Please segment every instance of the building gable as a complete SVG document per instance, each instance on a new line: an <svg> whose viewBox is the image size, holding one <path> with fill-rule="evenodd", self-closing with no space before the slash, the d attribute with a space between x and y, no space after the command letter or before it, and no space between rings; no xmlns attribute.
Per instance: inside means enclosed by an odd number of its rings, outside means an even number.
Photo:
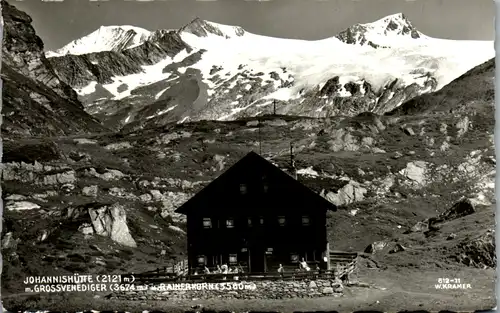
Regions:
<svg viewBox="0 0 500 313"><path fill-rule="evenodd" d="M241 181L256 179L261 173L265 173L272 177L272 184L275 186L285 186L284 188L290 189L286 196L292 203L295 197L300 197L300 201L306 201L311 204L311 208L323 210L336 210L336 206L331 203L299 182L289 175L256 153L250 152L200 191L174 212L188 215L188 214L205 206L210 203L225 201L220 197L225 197L217 192L228 186L239 188ZM230 194L233 189L227 191ZM219 199L213 199L217 196Z"/></svg>

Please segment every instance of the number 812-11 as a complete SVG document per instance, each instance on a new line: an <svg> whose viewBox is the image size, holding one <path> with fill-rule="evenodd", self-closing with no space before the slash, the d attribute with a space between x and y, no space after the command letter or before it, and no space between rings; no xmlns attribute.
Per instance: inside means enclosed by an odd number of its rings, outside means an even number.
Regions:
<svg viewBox="0 0 500 313"><path fill-rule="evenodd" d="M460 279L456 278L452 279L448 278L438 278L438 283L445 283L443 284L455 283L459 284L460 283Z"/></svg>

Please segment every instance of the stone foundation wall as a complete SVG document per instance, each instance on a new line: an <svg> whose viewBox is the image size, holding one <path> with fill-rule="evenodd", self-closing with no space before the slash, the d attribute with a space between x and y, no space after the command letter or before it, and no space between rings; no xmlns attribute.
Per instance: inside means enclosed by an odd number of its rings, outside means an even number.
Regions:
<svg viewBox="0 0 500 313"><path fill-rule="evenodd" d="M146 290L134 290L115 293L111 295L111 299L136 300L159 300L182 299L211 299L215 298L226 299L275 299L298 298L309 298L329 296L341 296L343 292L343 286L340 280L331 279L333 280L314 280L292 281L261 281L251 282L245 281L237 282L239 281L220 283L188 283L164 284L152 286L148 286Z"/></svg>

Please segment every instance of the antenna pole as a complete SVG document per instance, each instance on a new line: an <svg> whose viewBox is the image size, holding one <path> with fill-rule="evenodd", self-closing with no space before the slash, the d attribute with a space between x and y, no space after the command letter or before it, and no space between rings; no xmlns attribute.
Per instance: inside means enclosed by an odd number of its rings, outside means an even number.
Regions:
<svg viewBox="0 0 500 313"><path fill-rule="evenodd" d="M260 119L258 119L258 133L259 149L259 155L262 155L261 137L261 130Z"/></svg>

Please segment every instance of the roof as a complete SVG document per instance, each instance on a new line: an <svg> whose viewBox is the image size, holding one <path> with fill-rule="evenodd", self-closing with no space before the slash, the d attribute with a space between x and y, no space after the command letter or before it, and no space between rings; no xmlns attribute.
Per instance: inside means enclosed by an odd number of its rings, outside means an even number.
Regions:
<svg viewBox="0 0 500 313"><path fill-rule="evenodd" d="M203 200L209 198L211 193L220 182L235 176L238 172L247 170L254 167L259 166L274 173L276 177L279 181L286 182L299 190L309 199L313 199L319 203L321 207L334 211L338 208L333 204L292 177L258 154L252 151L246 155L200 191L181 206L175 210L176 213L185 214L197 207L196 204Z"/></svg>

